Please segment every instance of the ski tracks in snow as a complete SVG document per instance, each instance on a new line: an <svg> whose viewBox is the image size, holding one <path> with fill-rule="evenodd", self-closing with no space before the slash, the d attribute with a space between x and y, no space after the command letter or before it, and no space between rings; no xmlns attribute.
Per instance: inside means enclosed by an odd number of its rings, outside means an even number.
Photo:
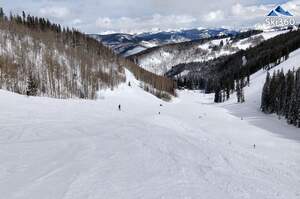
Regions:
<svg viewBox="0 0 300 199"><path fill-rule="evenodd" d="M2 93L0 107L8 116L0 115L0 193L7 199L95 199L104 198L183 199L212 198L245 199L252 198L275 199L296 199L299 195L299 166L296 154L299 149L299 145L284 139L272 136L263 130L252 126L247 121L243 121L219 107L199 103L199 96L185 91L180 97L181 101L177 103L164 103L164 107L159 107L160 101L142 92L131 90L131 95L121 93L103 100L96 101L56 100L45 98L36 98L28 99L21 96ZM273 147L279 143L285 156L278 154L278 150ZM116 109L121 100L123 112ZM254 141L258 145L256 149L252 148Z"/></svg>

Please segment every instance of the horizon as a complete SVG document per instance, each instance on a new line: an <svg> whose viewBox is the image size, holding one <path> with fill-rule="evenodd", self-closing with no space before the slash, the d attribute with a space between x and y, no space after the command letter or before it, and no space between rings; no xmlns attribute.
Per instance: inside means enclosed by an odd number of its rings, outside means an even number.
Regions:
<svg viewBox="0 0 300 199"><path fill-rule="evenodd" d="M299 21L300 11L300 0L278 0L274 1L266 0L259 2L255 0L247 1L234 1L228 0L220 2L216 1L209 1L209 5L206 0L197 1L193 0L187 0L184 4L178 0L169 0L162 2L155 0L144 0L142 4L135 0L130 0L126 2L119 0L108 2L93 0L82 1L58 0L49 0L39 1L33 0L27 1L25 5L21 0L14 0L8 1L4 0L1 5L6 13L20 14L23 11L32 15L47 18L53 22L58 23L64 26L75 28L85 33L90 34L121 33L135 34L140 33L173 30L203 28L219 28L223 27L227 29L240 30L240 29L251 28L262 25L267 14L279 4L285 9L293 13L297 21ZM207 3L207 7L200 6Z"/></svg>

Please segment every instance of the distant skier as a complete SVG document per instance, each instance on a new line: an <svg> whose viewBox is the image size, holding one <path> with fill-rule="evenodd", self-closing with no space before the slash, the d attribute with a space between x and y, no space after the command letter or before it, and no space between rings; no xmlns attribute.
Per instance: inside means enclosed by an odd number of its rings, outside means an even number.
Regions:
<svg viewBox="0 0 300 199"><path fill-rule="evenodd" d="M131 82L129 80L128 85L130 88L131 86Z"/></svg>
<svg viewBox="0 0 300 199"><path fill-rule="evenodd" d="M256 148L256 144L254 144L253 146L254 150Z"/></svg>
<svg viewBox="0 0 300 199"><path fill-rule="evenodd" d="M118 108L120 112L121 110L121 105L119 103Z"/></svg>

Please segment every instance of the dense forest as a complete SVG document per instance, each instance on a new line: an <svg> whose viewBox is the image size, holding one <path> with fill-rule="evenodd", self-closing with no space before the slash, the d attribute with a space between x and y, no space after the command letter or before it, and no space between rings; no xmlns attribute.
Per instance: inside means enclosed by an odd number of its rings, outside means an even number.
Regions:
<svg viewBox="0 0 300 199"><path fill-rule="evenodd" d="M242 94L242 88L246 85L250 83L250 75L261 69L268 70L289 58L289 53L299 48L300 48L300 29L296 30L291 30L284 34L279 35L263 42L256 46L246 50L242 50L232 55L224 56L205 62L197 62L182 64L173 67L172 70L167 73L167 76L175 79L178 83L178 87L182 87L192 89L204 89L208 94L216 91L219 93L225 93L224 95L228 99L233 91L240 91ZM224 98L218 97L214 100L217 102L222 102ZM190 71L185 75L178 75L184 70ZM220 96L221 94L215 95Z"/></svg>
<svg viewBox="0 0 300 199"><path fill-rule="evenodd" d="M62 26L58 24L52 23L47 19L28 15L24 12L20 15L6 15L0 7L0 88L15 92L22 94L33 95L46 96L58 98L70 98L74 97L78 98L95 99L97 96L97 91L101 89L113 89L126 80L124 71L124 67L128 69L142 82L142 86L146 88L155 95L160 96L166 93L171 94L175 94L174 90L176 85L173 81L146 71L141 70L138 66L123 58L118 57L112 50L86 35L77 30Z"/></svg>
<svg viewBox="0 0 300 199"><path fill-rule="evenodd" d="M289 124L292 124L300 128L300 68L296 71L291 71L290 69L286 75L283 70L279 71L273 73L272 78L268 72L267 74L266 81L263 88L261 102L261 110L266 113L270 114L275 113L280 117L286 118Z"/></svg>

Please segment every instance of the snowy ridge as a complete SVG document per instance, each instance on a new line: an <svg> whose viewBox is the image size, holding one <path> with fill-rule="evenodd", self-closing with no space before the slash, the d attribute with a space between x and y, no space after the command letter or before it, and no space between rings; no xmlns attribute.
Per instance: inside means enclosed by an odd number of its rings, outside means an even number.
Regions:
<svg viewBox="0 0 300 199"><path fill-rule="evenodd" d="M187 47L183 47L179 48L179 50L177 46L163 46L157 49L153 52L147 53L140 56L136 58L136 62L142 67L147 70L153 72L157 74L162 75L169 71L172 67L183 63L200 62L207 61L223 56L233 54L240 50L244 50L250 47L253 47L265 40L267 40L280 34L283 34L287 32L286 30L281 30L279 31L267 31L257 35L255 35L245 39L233 41L228 37L207 41L199 45L194 45Z"/></svg>
<svg viewBox="0 0 300 199"><path fill-rule="evenodd" d="M225 109L211 104L212 97L198 92L181 91L177 100L170 103L166 103L143 91L132 75L126 71L127 81L112 92L108 90L98 94L103 98L96 101L80 100L60 100L37 97L26 97L0 90L0 108L3 114L0 115L0 191L3 198L10 199L30 198L35 199L59 199L116 198L133 199L138 198L151 199L155 198L176 199L188 198L237 199L260 198L285 199L299 199L300 173L299 142L279 137L267 130L254 126L249 122L232 115ZM128 80L133 85L128 87ZM116 107L121 104L121 111ZM254 142L258 148L253 149Z"/></svg>
<svg viewBox="0 0 300 199"><path fill-rule="evenodd" d="M142 48L146 49L157 46L174 43L179 43L185 41L190 41L197 40L205 38L214 37L224 35L224 36L229 35L234 35L238 33L238 31L231 30L222 28L210 29L197 28L195 29L187 29L169 30L163 31L159 30L152 32L137 33L135 34L118 33L101 35L94 34L90 35L92 37L102 42L106 45L111 48L117 53L122 55L126 57L137 53L142 51Z"/></svg>
<svg viewBox="0 0 300 199"><path fill-rule="evenodd" d="M263 33L256 35L250 37L239 41L233 44L235 46L241 49L245 50L250 47L253 47L258 44L264 40L267 40L277 36L281 34L287 33L288 32L287 30L283 30L275 31L265 30ZM255 41L257 42L252 42Z"/></svg>

